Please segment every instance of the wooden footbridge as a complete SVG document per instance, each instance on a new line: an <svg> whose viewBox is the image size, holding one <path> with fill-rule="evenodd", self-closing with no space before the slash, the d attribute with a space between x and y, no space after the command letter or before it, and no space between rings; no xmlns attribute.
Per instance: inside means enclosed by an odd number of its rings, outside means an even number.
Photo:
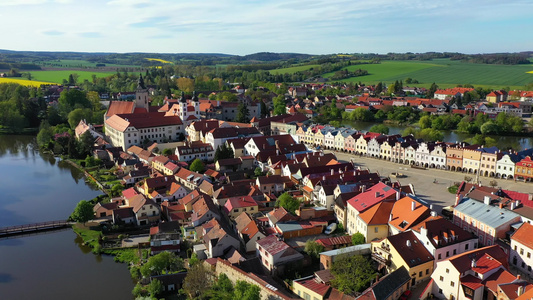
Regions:
<svg viewBox="0 0 533 300"><path fill-rule="evenodd" d="M0 228L0 238L12 236L39 232L65 228L71 226L73 223L66 220L62 220L58 221L53 221L21 225L5 227Z"/></svg>

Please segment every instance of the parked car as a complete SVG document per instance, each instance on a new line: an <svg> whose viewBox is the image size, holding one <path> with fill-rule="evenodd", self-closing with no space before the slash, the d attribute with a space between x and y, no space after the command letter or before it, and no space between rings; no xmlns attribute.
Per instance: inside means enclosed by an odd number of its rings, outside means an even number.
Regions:
<svg viewBox="0 0 533 300"><path fill-rule="evenodd" d="M337 223L333 223L329 225L328 225L324 232L324 233L328 235L334 232L335 231L337 227Z"/></svg>

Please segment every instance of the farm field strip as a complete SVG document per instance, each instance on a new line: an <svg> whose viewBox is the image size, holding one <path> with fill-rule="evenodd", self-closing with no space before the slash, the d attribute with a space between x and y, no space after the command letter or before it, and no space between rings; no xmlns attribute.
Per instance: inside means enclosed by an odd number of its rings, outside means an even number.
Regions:
<svg viewBox="0 0 533 300"><path fill-rule="evenodd" d="M286 73L291 74L301 71L310 70L308 69L319 67L319 65L300 65L302 66L297 66L285 68L278 69L268 70L271 74L276 74L274 75L280 74L284 74Z"/></svg>
<svg viewBox="0 0 533 300"><path fill-rule="evenodd" d="M92 80L92 76L93 74L99 77L106 77L115 74L115 72L103 72L89 71L67 70L56 70L52 71L32 71L30 72L33 78L36 80L51 82L60 83L65 79L68 80L70 74L78 74L79 76L78 81L81 82L86 79L88 80Z"/></svg>
<svg viewBox="0 0 533 300"><path fill-rule="evenodd" d="M38 87L41 85L53 84L51 83L53 82L48 82L33 80L30 81L30 80L19 78L0 78L0 83L15 83L26 86L31 86Z"/></svg>

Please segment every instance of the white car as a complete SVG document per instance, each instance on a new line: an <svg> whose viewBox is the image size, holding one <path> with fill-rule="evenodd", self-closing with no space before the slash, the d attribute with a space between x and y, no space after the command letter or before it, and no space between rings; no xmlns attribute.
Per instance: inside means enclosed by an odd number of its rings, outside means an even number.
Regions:
<svg viewBox="0 0 533 300"><path fill-rule="evenodd" d="M328 235L332 233L336 230L337 226L337 223L333 223L328 226L327 227L324 232L324 233Z"/></svg>

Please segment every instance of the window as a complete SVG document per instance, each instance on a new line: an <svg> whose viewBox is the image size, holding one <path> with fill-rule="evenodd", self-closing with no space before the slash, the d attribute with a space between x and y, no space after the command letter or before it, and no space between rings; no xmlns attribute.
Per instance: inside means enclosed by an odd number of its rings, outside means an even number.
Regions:
<svg viewBox="0 0 533 300"><path fill-rule="evenodd" d="M429 269L426 269L426 275L429 275Z"/></svg>
<svg viewBox="0 0 533 300"><path fill-rule="evenodd" d="M520 255L523 255L524 253L524 251L521 247L520 249Z"/></svg>
<svg viewBox="0 0 533 300"><path fill-rule="evenodd" d="M443 276L440 276L440 281L443 281L444 280Z"/></svg>
<svg viewBox="0 0 533 300"><path fill-rule="evenodd" d="M450 286L454 287L455 284L452 280L450 283Z"/></svg>
<svg viewBox="0 0 533 300"><path fill-rule="evenodd" d="M439 252L438 257L439 261L441 258L441 254Z"/></svg>
<svg viewBox="0 0 533 300"><path fill-rule="evenodd" d="M373 228L375 229L375 233L378 233L378 227ZM528 252L528 256L529 258L529 254Z"/></svg>
<svg viewBox="0 0 533 300"><path fill-rule="evenodd" d="M469 246L469 244L466 244L465 246L465 250L468 250Z"/></svg>
<svg viewBox="0 0 533 300"><path fill-rule="evenodd" d="M449 269L447 267L446 269L446 273L448 274L449 273Z"/></svg>

